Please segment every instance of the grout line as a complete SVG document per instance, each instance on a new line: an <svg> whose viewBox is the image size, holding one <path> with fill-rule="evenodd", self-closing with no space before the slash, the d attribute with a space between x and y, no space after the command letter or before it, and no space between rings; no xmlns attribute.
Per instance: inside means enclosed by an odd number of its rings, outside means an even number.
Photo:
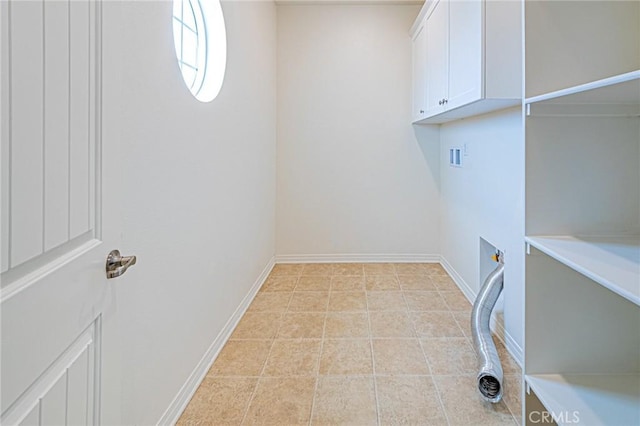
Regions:
<svg viewBox="0 0 640 426"><path fill-rule="evenodd" d="M474 378L477 376L471 373L449 374L421 374L409 373L405 374L391 373L377 373L377 377L387 377L391 378L396 377L435 377L452 378L461 377ZM320 374L302 375L304 374L292 375L291 374L283 375L263 376L267 378L285 378L289 377L304 378L309 378L316 377L320 378L325 377L347 377L370 378L372 374L354 373L347 374ZM258 375L233 375L215 374L206 378L225 378L229 379L238 378L258 378L263 377ZM364 339L353 339L356 340L366 340Z"/></svg>
<svg viewBox="0 0 640 426"><path fill-rule="evenodd" d="M312 401L311 409L309 414L309 418L308 425L310 426L312 423L315 410L315 406L316 398L318 390L320 378L320 366L324 349L324 343L326 339L326 326L328 314L328 307L330 302L331 296L331 287L332 278L330 278L329 283L329 297L327 298L326 307L323 324L323 329L321 338L320 349L316 366L316 375L314 391Z"/></svg>
<svg viewBox="0 0 640 426"><path fill-rule="evenodd" d="M374 393L376 408L376 417L377 425L380 426L381 425L380 412L380 405L377 386L376 365L373 344L373 334L372 330L370 313L368 299L368 291L366 285L366 274L364 278L365 294L365 298L367 319L369 336L370 349L371 353L372 371L372 377L374 388Z"/></svg>
<svg viewBox="0 0 640 426"><path fill-rule="evenodd" d="M444 415L447 425L451 425L448 414L443 402L438 384L433 375L431 379L432 380L438 400L439 403Z"/></svg>
<svg viewBox="0 0 640 426"><path fill-rule="evenodd" d="M247 404L242 418L240 424L244 424L250 408L251 404L255 398L259 384L260 384L261 378L265 377L264 374L267 364L270 358L271 353L280 329L282 327L284 320L284 315L288 310L290 305L293 298L293 291L292 291L285 311L281 313L280 320L281 321L277 329L271 342L267 356L264 361L259 375L254 388ZM265 283L270 277L269 275L265 281ZM242 321L242 318L239 320Z"/></svg>
<svg viewBox="0 0 640 426"><path fill-rule="evenodd" d="M504 399L504 394L501 400L508 411L511 415L516 425L519 425L520 423L511 409L511 407L506 402Z"/></svg>
<svg viewBox="0 0 640 426"><path fill-rule="evenodd" d="M418 337L418 333L417 328L412 320L412 324L414 327L414 331L416 334L417 339L425 361L429 369L431 376L431 381L435 389L439 405L444 415L445 420L448 426L450 422L440 393L437 387L436 381L434 377L434 372L431 366L431 364L427 355L424 348L423 340ZM439 297L442 297L438 289L434 283L434 286L438 292ZM443 312L445 311L431 311L434 312ZM445 306L450 307L445 302ZM404 290L403 292L403 298L404 296ZM450 312L449 310L445 312ZM454 321L456 321L454 316Z"/></svg>

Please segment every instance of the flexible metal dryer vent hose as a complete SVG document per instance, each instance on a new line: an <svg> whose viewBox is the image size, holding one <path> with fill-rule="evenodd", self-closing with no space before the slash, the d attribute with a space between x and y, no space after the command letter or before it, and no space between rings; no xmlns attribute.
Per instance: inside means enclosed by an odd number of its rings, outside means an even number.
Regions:
<svg viewBox="0 0 640 426"><path fill-rule="evenodd" d="M490 325L490 316L503 288L504 263L501 255L497 255L498 265L495 270L488 275L474 303L471 320L471 329L475 347L479 360L479 372L477 376L478 388L484 399L493 403L497 403L502 399L503 389L503 371L496 347L491 336Z"/></svg>

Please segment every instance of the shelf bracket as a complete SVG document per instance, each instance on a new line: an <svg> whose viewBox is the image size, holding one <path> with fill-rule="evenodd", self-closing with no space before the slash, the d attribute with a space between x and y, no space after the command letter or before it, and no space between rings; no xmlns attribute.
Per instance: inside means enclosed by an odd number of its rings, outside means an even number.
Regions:
<svg viewBox="0 0 640 426"><path fill-rule="evenodd" d="M531 247L530 243L526 242L525 244L526 254L529 255L531 254Z"/></svg>
<svg viewBox="0 0 640 426"><path fill-rule="evenodd" d="M530 395L531 391L531 390L530 386L528 382L526 382L525 390L527 395Z"/></svg>
<svg viewBox="0 0 640 426"><path fill-rule="evenodd" d="M531 114L531 104L529 103L527 104L526 105L526 116L530 116Z"/></svg>

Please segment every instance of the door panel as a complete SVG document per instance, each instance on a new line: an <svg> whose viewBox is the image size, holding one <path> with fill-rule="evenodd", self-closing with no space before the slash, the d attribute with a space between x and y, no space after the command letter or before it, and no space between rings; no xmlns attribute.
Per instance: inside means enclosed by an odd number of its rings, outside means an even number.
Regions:
<svg viewBox="0 0 640 426"><path fill-rule="evenodd" d="M8 159L3 166L8 196L3 198L2 211L3 221L7 221L7 231L3 234L8 254L2 268L2 272L15 271L2 281L2 288L17 278L42 266L42 260L38 257L79 237L84 237L67 246L63 253L77 247L87 241L87 236L95 239L96 159L95 116L96 112L95 63L95 36L91 25L95 18L95 8L87 1L47 1L43 2L29 1L12 1L7 4L10 25L9 44L6 52L10 66L10 75L6 85L6 112L10 133L3 140L3 154L8 153ZM18 48L29 45L30 49Z"/></svg>
<svg viewBox="0 0 640 426"><path fill-rule="evenodd" d="M74 343L61 354L59 358L40 375L18 399L3 413L2 422L9 425L18 424L52 425L79 424L98 424L99 421L93 408L95 404L94 397L98 392L95 366L100 364L96 356L95 343L99 322L92 325L79 336Z"/></svg>
<svg viewBox="0 0 640 426"><path fill-rule="evenodd" d="M450 1L449 36L449 84L448 101L446 105L448 109L455 108L481 99L483 92L483 57L482 57L484 37L482 29L483 15L483 1Z"/></svg>
<svg viewBox="0 0 640 426"><path fill-rule="evenodd" d="M70 114L71 126L70 149L70 209L69 213L70 239L78 236L89 230L89 217L91 213L90 202L90 176L92 169L90 162L90 151L92 144L90 115L86 112L93 102L90 83L90 30L87 18L89 11L89 3L82 1L71 1L70 6L70 16L72 24L70 30L71 73L70 78Z"/></svg>
<svg viewBox="0 0 640 426"><path fill-rule="evenodd" d="M10 157L9 144L4 141L9 141L10 137L9 115L7 112L9 108L9 80L10 69L8 60L9 54L9 42L8 38L9 30L8 2L0 2L0 83L1 87L0 96L0 142L0 185L0 273L7 271L9 266L9 248L10 222L8 216L8 210L10 195L10 167ZM0 281L0 288L2 284Z"/></svg>
<svg viewBox="0 0 640 426"><path fill-rule="evenodd" d="M10 265L18 265L43 253L43 69L43 6L38 2L25 1L21 2L14 1L9 3L10 35L10 85L11 95L10 115L11 119L10 174L10 242Z"/></svg>
<svg viewBox="0 0 640 426"><path fill-rule="evenodd" d="M412 41L413 75L413 110L412 112L414 121L423 118L425 111L425 96L426 74L426 31L424 22L419 28Z"/></svg>
<svg viewBox="0 0 640 426"><path fill-rule="evenodd" d="M69 233L69 108L60 107L69 103L69 2L48 2L44 6L44 12L47 19L47 24L44 29L46 47L44 51L46 71L44 75L44 101L45 105L44 130L46 136L44 156L44 252L54 248L68 241Z"/></svg>
<svg viewBox="0 0 640 426"><path fill-rule="evenodd" d="M426 27L427 33L426 41L427 45L426 115L428 117L443 112L446 107L440 102L447 97L448 87L448 15L449 1L441 0L435 5L431 14L427 19Z"/></svg>
<svg viewBox="0 0 640 426"><path fill-rule="evenodd" d="M117 400L100 397L102 388L107 382L110 395L118 395L119 377L117 368L102 356L107 347L110 360L118 358L117 347L111 343L118 340L116 286L120 281L106 279L105 264L107 254L119 245L119 200L115 176L119 175L116 140L104 145L102 140L99 62L101 3L94 0L51 0L29 1L12 0L0 2L2 53L2 207L2 273L0 277L1 353L0 424L99 424L104 411L117 412Z"/></svg>

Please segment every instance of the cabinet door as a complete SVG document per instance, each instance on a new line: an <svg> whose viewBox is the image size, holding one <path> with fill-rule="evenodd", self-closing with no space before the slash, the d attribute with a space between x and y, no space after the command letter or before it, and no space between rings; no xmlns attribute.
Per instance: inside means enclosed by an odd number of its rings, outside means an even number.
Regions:
<svg viewBox="0 0 640 426"><path fill-rule="evenodd" d="M445 107L442 101L447 98L448 88L448 26L449 4L448 0L440 0L434 7L431 13L427 18L426 27L427 64L426 69L427 73L426 86L426 111L425 115L428 117L438 114L444 111Z"/></svg>
<svg viewBox="0 0 640 426"><path fill-rule="evenodd" d="M424 118L426 109L425 105L426 85L426 33L424 21L412 39L413 76L413 99L412 116L414 121Z"/></svg>
<svg viewBox="0 0 640 426"><path fill-rule="evenodd" d="M481 99L483 95L483 60L482 56L483 46L483 0L474 0L470 1L449 1L449 88L446 105L446 109L452 109Z"/></svg>

